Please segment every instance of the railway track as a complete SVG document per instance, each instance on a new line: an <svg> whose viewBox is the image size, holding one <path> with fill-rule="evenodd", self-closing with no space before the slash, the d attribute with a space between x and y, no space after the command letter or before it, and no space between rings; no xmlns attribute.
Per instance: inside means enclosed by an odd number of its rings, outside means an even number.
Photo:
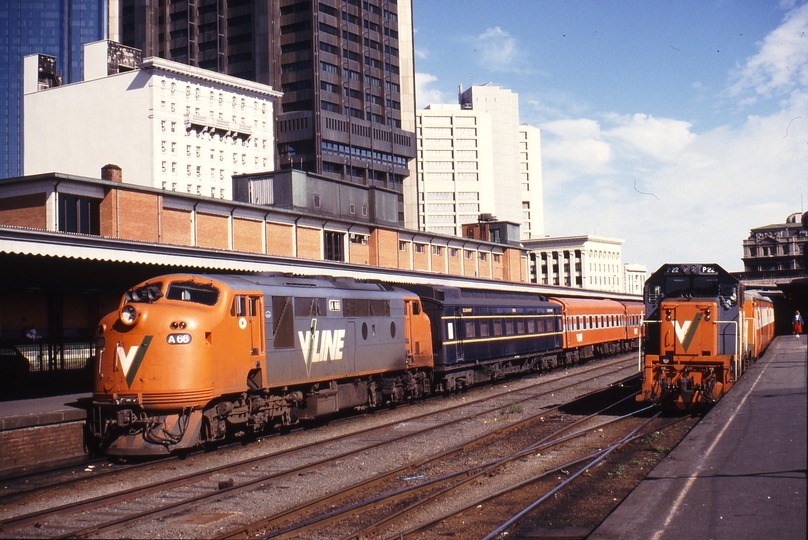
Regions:
<svg viewBox="0 0 808 540"><path fill-rule="evenodd" d="M469 522L462 514L475 509L494 509L495 519L501 519L503 509L491 502L509 496L521 501L525 487L556 474L568 475L571 468L586 460L606 457L613 446L603 448L603 431L608 427L611 437L629 427L634 433L653 419L636 418L646 407L621 416L602 418L610 411L632 399L638 392L608 389L588 395L608 402L604 407L581 418L566 416L561 412L565 406L556 406L471 440L452 446L417 462L409 464L372 479L357 483L342 490L226 533L218 538L394 538L416 536L429 530L429 536L464 536L458 531L469 530ZM478 537L485 529L478 528L466 535L470 538ZM582 444L581 439L589 437L590 442ZM449 510L441 512L435 510L448 506ZM437 532L430 530L437 527L444 529Z"/></svg>
<svg viewBox="0 0 808 540"><path fill-rule="evenodd" d="M270 490L287 491L306 475L334 474L334 468L351 466L350 476L361 476L360 459L382 452L411 453L403 459L423 459L435 444L437 432L441 439L471 440L506 424L516 424L515 420L503 418L496 412L521 407L528 415L548 409L547 401L558 393L581 384L581 379L614 377L635 367L631 358L576 369L575 375L560 376L552 380L539 378L518 390L490 387L485 392L464 394L457 404L406 417L405 422L397 419L347 434L328 437L315 443L304 442L284 450L163 480L59 504L60 496L49 497L45 491L37 492L38 505L46 499L45 508L4 518L0 525L0 535L4 537L87 537L97 535L108 536L119 534L125 529L126 536L137 536L135 525L157 519L176 524L181 530L185 517L193 523L193 516L207 516L196 521L212 518L221 519L221 526L233 527L232 522L247 521L252 512L216 511L225 499L250 496ZM92 486L85 484L83 490L92 494Z"/></svg>

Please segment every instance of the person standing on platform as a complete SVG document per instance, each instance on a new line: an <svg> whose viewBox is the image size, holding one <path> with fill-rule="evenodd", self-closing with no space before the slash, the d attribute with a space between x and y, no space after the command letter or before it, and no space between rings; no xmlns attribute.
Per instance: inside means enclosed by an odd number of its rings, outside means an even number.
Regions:
<svg viewBox="0 0 808 540"><path fill-rule="evenodd" d="M793 331L797 338L802 333L804 322L801 316L799 311L796 311L792 319Z"/></svg>

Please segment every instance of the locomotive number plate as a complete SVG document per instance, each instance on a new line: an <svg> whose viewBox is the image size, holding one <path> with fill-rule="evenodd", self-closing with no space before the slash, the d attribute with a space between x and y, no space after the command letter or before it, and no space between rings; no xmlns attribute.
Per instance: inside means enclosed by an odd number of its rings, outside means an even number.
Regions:
<svg viewBox="0 0 808 540"><path fill-rule="evenodd" d="M169 334L167 337L167 343L172 344L189 344L192 339L190 334Z"/></svg>

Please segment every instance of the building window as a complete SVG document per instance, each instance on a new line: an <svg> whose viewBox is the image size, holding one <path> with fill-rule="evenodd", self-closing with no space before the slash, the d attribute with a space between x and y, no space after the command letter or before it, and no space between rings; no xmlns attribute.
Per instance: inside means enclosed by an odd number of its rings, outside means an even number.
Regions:
<svg viewBox="0 0 808 540"><path fill-rule="evenodd" d="M70 232L96 235L100 235L100 200L72 195L59 194L59 231L64 232Z"/></svg>
<svg viewBox="0 0 808 540"><path fill-rule="evenodd" d="M440 256L442 255L442 247L440 246L433 246L433 255Z"/></svg>
<svg viewBox="0 0 808 540"><path fill-rule="evenodd" d="M399 241L399 250L402 251L406 251L407 247L407 243L403 241Z"/></svg>
<svg viewBox="0 0 808 540"><path fill-rule="evenodd" d="M325 260L344 262L344 250L343 250L345 234L343 233L329 231L325 231L324 236L324 253L323 255Z"/></svg>

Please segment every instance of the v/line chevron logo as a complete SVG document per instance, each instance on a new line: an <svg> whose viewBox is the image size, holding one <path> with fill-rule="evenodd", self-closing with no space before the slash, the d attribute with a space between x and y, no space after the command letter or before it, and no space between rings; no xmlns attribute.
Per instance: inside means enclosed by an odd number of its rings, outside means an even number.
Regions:
<svg viewBox="0 0 808 540"><path fill-rule="evenodd" d="M125 375L128 387L130 387L143 360L150 344L154 336L146 335L143 339L140 345L132 346L127 352L119 343L116 349L117 359L121 366Z"/></svg>
<svg viewBox="0 0 808 540"><path fill-rule="evenodd" d="M693 321L683 321L680 327L679 321L674 321L674 329L677 337L682 345L684 351L687 351L692 341L696 334L699 325L703 316L703 314L699 312L694 317Z"/></svg>

